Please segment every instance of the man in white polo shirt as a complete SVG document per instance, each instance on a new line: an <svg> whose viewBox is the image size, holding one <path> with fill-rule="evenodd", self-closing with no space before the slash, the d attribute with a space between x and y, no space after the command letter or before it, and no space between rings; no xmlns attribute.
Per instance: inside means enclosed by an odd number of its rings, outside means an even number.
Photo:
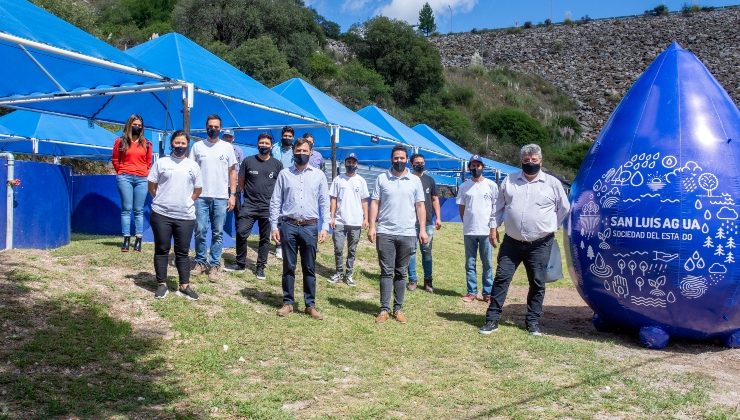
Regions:
<svg viewBox="0 0 740 420"><path fill-rule="evenodd" d="M394 298L393 309L396 320L404 324L408 321L402 310L404 295L406 288L406 275L410 258L416 244L416 227L417 219L420 226L425 226L426 221L425 198L421 180L406 168L408 157L406 147L399 144L392 149L391 159L392 169L378 176L372 198L369 221L368 239L376 245L381 273L380 280L380 294L381 308L375 323L385 323L390 316L390 298L392 293ZM423 245L429 241L425 229L419 229L419 239Z"/></svg>
<svg viewBox="0 0 740 420"><path fill-rule="evenodd" d="M369 195L367 184L363 177L357 174L358 160L354 153L350 153L345 159L345 173L337 176L333 181L329 192L330 198L330 211L331 217L330 226L333 230L333 239L335 254L336 273L329 279L329 283L336 283L344 279L347 285L355 286L352 275L357 246L359 242L362 228L368 229L368 206L367 199ZM345 272L343 265L343 252L345 241L348 249Z"/></svg>
<svg viewBox="0 0 740 420"><path fill-rule="evenodd" d="M463 230L465 250L465 265L467 284L467 293L462 299L466 302L473 302L477 296L476 254L480 254L483 271L482 276L482 300L489 303L493 284L492 257L492 245L489 240L491 220L498 194L498 186L492 181L483 176L484 163L480 155L475 155L470 158L468 165L471 177L460 186L456 200L463 225Z"/></svg>

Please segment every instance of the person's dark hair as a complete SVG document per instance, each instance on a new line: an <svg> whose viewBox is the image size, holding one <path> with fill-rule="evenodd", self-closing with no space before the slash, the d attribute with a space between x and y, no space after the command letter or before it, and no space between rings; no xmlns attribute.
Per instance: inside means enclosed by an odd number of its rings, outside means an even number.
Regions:
<svg viewBox="0 0 740 420"><path fill-rule="evenodd" d="M421 158L425 160L425 158L423 154L419 153L416 153L411 156L410 161L413 163L416 158Z"/></svg>
<svg viewBox="0 0 740 420"><path fill-rule="evenodd" d="M294 151L299 146L303 144L308 144L311 151L313 149L313 145L312 144L307 138L303 137L302 137L297 140L294 143L292 147Z"/></svg>
<svg viewBox="0 0 740 420"><path fill-rule="evenodd" d="M258 138L257 140L258 142L263 139L269 139L271 143L273 142L273 138L272 137L269 133L265 132L258 134Z"/></svg>
<svg viewBox="0 0 740 420"><path fill-rule="evenodd" d="M310 132L307 132L302 135L303 140L304 139L306 139L311 138L315 140L315 139L314 135Z"/></svg>
<svg viewBox="0 0 740 420"><path fill-rule="evenodd" d="M403 151L408 158L408 152L406 146L399 144L395 146L394 146L391 152L391 158L392 158L395 152L398 151Z"/></svg>
<svg viewBox="0 0 740 420"><path fill-rule="evenodd" d="M222 120L220 116L217 114L210 114L206 119L206 125L207 125L209 120L214 120L214 119L219 121L220 125L222 124Z"/></svg>
<svg viewBox="0 0 740 420"><path fill-rule="evenodd" d="M121 140L119 144L119 162L121 162L125 156L133 141L139 142L145 149L148 153L149 142L144 138L144 120L139 114L132 114L128 119L124 126L122 133ZM142 131L138 138L134 141L132 134L132 123L137 120L141 121L142 127Z"/></svg>
<svg viewBox="0 0 740 420"><path fill-rule="evenodd" d="M186 138L189 147L190 139L190 137L188 133L183 130L177 130L172 133L172 134L170 138L170 146L172 146L173 142L176 137L183 136Z"/></svg>
<svg viewBox="0 0 740 420"><path fill-rule="evenodd" d="M282 128L281 135L287 132L291 133L291 134L295 135L295 133L293 127L289 126L285 126Z"/></svg>

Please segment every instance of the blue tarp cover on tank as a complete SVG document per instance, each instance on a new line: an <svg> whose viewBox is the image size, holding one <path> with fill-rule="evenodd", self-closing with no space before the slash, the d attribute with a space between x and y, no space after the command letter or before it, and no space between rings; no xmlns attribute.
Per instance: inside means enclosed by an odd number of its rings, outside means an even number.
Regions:
<svg viewBox="0 0 740 420"><path fill-rule="evenodd" d="M59 116L29 111L17 110L0 118L0 150L16 153L34 153L33 146L37 143L36 154L65 157L70 156L78 156L93 159L110 159L112 147L116 135L97 124L89 124L87 120L76 118Z"/></svg>
<svg viewBox="0 0 740 420"><path fill-rule="evenodd" d="M339 141L337 145L337 157L341 162L347 154L354 152L358 155L362 163L376 166L390 161L390 148L401 141L378 127L310 84L299 78L294 78L274 87L273 90L315 116L328 125L338 126L340 130ZM296 130L296 137L306 131L311 131L314 135L318 149L326 159L331 155L331 142L329 128L308 130ZM378 138L377 144L370 140L374 136Z"/></svg>
<svg viewBox="0 0 740 420"><path fill-rule="evenodd" d="M455 156L461 157L467 161L472 155L472 154L426 124L419 124L413 127L413 130L417 132L429 140L435 143ZM487 170L498 170L504 175L515 172L518 172L520 169L516 167L492 160L487 158L483 158L484 164Z"/></svg>
<svg viewBox="0 0 740 420"><path fill-rule="evenodd" d="M92 117L113 98L100 94L141 88L158 89L171 88L174 84L161 76L145 70L141 62L48 12L24 0L3 0L0 4L0 57L3 64L0 68L0 104L33 109L44 109L62 114L86 117ZM80 95L89 95L81 102L69 98ZM52 98L52 102L30 102L28 101ZM116 120L121 118L118 114Z"/></svg>
<svg viewBox="0 0 740 420"><path fill-rule="evenodd" d="M460 170L461 160L448 151L441 148L395 118L377 106L371 105L358 110L356 113L384 130L398 139L414 147L418 147L425 156L426 167L431 170L441 169Z"/></svg>

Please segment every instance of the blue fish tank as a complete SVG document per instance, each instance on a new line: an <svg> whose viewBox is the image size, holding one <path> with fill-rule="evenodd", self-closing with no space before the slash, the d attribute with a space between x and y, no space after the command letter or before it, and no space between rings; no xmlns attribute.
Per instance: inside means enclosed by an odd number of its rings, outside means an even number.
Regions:
<svg viewBox="0 0 740 420"><path fill-rule="evenodd" d="M649 348L664 348L672 337L694 340L720 340L728 347L740 347L740 243L738 205L740 198L740 113L730 97L695 55L674 43L655 59L623 98L586 156L571 189L570 198L572 206L565 233L571 274L577 290L594 312L594 324L598 330L624 329L638 332L642 344Z"/></svg>

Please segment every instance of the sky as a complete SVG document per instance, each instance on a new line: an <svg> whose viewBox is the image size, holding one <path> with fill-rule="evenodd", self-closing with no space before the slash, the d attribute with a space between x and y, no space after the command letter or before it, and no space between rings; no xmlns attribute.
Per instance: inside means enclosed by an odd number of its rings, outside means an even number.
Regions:
<svg viewBox="0 0 740 420"><path fill-rule="evenodd" d="M342 31L346 31L354 23L361 23L376 15L382 15L407 21L411 24L417 24L419 11L424 3L428 1L433 8L438 32L443 33L469 31L474 28L481 29L488 29L510 27L521 25L528 20L535 24L549 18L554 22L561 22L567 18L576 20L587 15L593 18L600 18L640 14L661 4L660 0L457 0L304 0L307 5L312 7L328 19L340 24ZM740 4L738 0L666 0L662 2L672 11L679 11L684 4L713 7L736 5Z"/></svg>

